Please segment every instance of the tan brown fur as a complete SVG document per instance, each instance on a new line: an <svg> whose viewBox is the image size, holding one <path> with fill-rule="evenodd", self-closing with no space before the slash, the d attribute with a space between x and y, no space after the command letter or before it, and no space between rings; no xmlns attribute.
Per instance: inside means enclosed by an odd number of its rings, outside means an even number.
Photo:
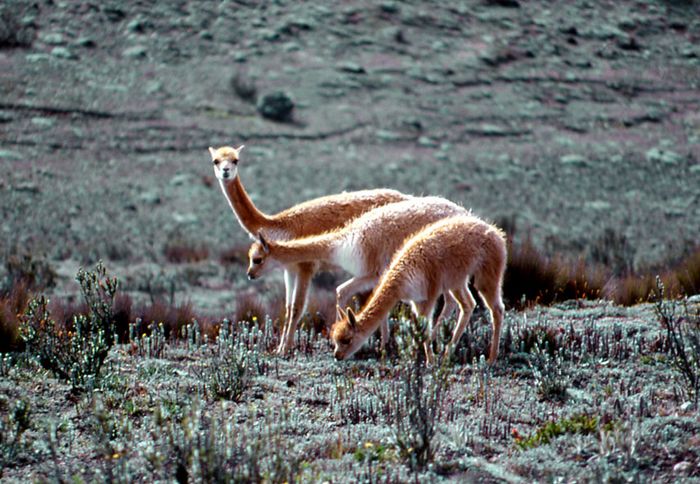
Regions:
<svg viewBox="0 0 700 484"><path fill-rule="evenodd" d="M345 307L354 294L375 288L381 274L389 264L396 251L400 249L405 240L426 226L446 217L468 213L464 208L445 199L437 197L418 197L380 207L362 215L343 227L320 235L285 241L267 241L263 239L252 244L249 253L249 264L248 275L252 280L278 267L295 263L316 261L339 266L354 276L337 289L337 300L339 307ZM388 336L387 326L382 325L382 344L386 343Z"/></svg>
<svg viewBox="0 0 700 484"><path fill-rule="evenodd" d="M217 149L209 148L216 175L226 199L243 229L253 238L261 233L273 240L296 238L322 233L340 227L360 215L374 208L390 203L410 198L410 196L391 189L378 189L344 193L326 196L301 203L276 214L271 215L261 212L253 203L238 176L238 167L242 146L235 148L226 146ZM301 263L285 266L286 312L284 328L278 352L282 353L290 350L293 342L293 336L306 304L311 279L319 266L314 263Z"/></svg>
<svg viewBox="0 0 700 484"><path fill-rule="evenodd" d="M475 301L468 288L469 277L474 277L474 285L491 312L493 334L489 357L490 364L496 361L504 309L501 297L502 285L506 262L506 249L505 236L501 230L471 215L449 218L430 225L407 241L394 257L368 302L357 316L349 309L332 328L331 336L336 346L334 355L339 359L348 358L362 345L388 315L391 309L399 300L413 301L416 314L426 317L430 315L440 294L448 292L453 296L460 308L460 315L452 337L450 347L454 347L461 336L475 306Z"/></svg>

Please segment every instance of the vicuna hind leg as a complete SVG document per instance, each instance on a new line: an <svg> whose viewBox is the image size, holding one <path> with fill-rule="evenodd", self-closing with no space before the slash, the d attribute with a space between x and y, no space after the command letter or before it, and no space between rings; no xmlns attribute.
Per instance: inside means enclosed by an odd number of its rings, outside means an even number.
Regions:
<svg viewBox="0 0 700 484"><path fill-rule="evenodd" d="M504 306L501 295L501 291L502 271L494 272L488 273L481 273L475 281L475 286L484 302L487 306L491 315L492 327L492 338L489 357L488 360L489 364L494 364L498 356L501 328L504 315Z"/></svg>
<svg viewBox="0 0 700 484"><path fill-rule="evenodd" d="M460 310L459 316L453 332L452 338L449 345L445 350L445 357L453 351L462 335L477 303L468 288L468 279L463 287L451 290L450 293L456 302Z"/></svg>

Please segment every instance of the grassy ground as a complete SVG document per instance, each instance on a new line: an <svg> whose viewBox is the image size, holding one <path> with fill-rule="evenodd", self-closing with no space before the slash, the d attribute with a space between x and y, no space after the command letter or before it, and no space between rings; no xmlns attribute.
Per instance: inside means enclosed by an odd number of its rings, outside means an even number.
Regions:
<svg viewBox="0 0 700 484"><path fill-rule="evenodd" d="M379 356L376 340L352 362L334 362L329 341L310 330L299 330L295 356L286 360L270 354L277 341L273 324L256 321L223 327L215 341L204 338L194 325L186 328L184 338L165 338L157 328L111 348L98 379L76 387L54 377L32 360L15 354L2 359L0 395L2 478L9 482L83 480L183 480L348 481L472 480L522 482L553 480L674 482L700 479L700 421L680 372L674 368L673 346L653 304L621 309L606 302L574 302L507 315L499 362L490 369L482 360L491 335L483 315L477 315L451 361L426 369L411 344L406 322L393 324L394 342L387 355Z"/></svg>

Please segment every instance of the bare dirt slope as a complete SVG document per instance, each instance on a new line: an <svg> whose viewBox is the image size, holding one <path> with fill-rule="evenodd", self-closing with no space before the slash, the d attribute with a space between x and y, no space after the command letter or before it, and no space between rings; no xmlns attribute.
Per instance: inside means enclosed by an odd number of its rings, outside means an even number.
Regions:
<svg viewBox="0 0 700 484"><path fill-rule="evenodd" d="M206 243L214 260L218 251L245 242L213 178L206 148L210 145L246 143L241 176L259 207L272 212L312 197L343 190L387 186L415 193L444 195L489 218L513 220L521 237L528 234L544 249L591 257L608 235L626 244L628 262L639 268L677 256L700 239L700 18L697 2L662 1L398 2L135 2L8 2L3 8L30 44L0 49L0 207L2 222L0 246L6 254L17 246L47 254L62 274L72 276L77 265L104 257L118 273L162 270L164 244L173 239ZM296 102L292 122L280 123L262 118L253 101L235 93L254 88L258 98L282 89ZM212 263L189 279L223 287L227 277Z"/></svg>

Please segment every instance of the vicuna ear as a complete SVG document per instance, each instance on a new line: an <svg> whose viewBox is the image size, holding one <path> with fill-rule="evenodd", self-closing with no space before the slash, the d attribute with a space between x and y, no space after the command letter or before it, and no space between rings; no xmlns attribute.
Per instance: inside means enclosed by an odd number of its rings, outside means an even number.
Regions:
<svg viewBox="0 0 700 484"><path fill-rule="evenodd" d="M357 324L355 315L353 311L349 306L346 311L346 316L347 314L348 321L353 330L356 329Z"/></svg>
<svg viewBox="0 0 700 484"><path fill-rule="evenodd" d="M235 148L236 154L239 155L242 150L245 146L246 145L241 145L237 148Z"/></svg>
<svg viewBox="0 0 700 484"><path fill-rule="evenodd" d="M344 315L343 311L339 305L336 305L336 321L339 321L343 319L344 317Z"/></svg>
<svg viewBox="0 0 700 484"><path fill-rule="evenodd" d="M262 232L258 232L258 240L262 247L264 252L269 255L270 249L269 245L268 243L262 234Z"/></svg>
<svg viewBox="0 0 700 484"><path fill-rule="evenodd" d="M213 147L209 147L208 149L212 158L213 159L214 159L216 155L216 151Z"/></svg>

